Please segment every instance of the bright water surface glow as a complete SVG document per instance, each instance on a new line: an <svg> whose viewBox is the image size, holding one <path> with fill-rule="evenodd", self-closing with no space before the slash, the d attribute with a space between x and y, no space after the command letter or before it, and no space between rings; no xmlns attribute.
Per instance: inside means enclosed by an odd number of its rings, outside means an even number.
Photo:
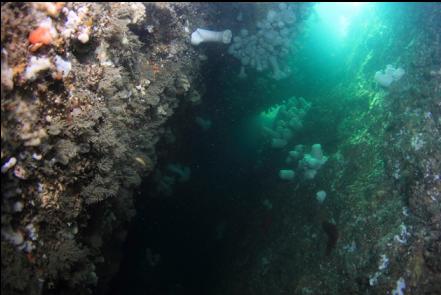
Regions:
<svg viewBox="0 0 441 295"><path fill-rule="evenodd" d="M315 5L315 10L318 16L323 23L336 35L341 38L345 38L348 32L349 27L354 18L358 15L362 8L366 6L369 3L357 2L320 2Z"/></svg>

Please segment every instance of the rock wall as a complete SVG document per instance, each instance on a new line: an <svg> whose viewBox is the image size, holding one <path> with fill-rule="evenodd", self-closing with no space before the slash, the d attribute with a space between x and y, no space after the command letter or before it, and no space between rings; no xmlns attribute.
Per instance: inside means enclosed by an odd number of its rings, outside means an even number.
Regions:
<svg viewBox="0 0 441 295"><path fill-rule="evenodd" d="M189 43L189 32L194 29L193 21L204 24L211 9L202 4L149 3L2 3L1 9L2 85L1 89L2 235L2 278L1 289L8 294L90 294L99 281L102 287L117 270L120 257L119 247L124 240L128 223L134 215L135 188L153 171L156 163L155 147L164 132L164 124L181 102L188 103L193 96L198 95L196 80L200 61ZM203 13L198 12L201 7L205 7Z"/></svg>

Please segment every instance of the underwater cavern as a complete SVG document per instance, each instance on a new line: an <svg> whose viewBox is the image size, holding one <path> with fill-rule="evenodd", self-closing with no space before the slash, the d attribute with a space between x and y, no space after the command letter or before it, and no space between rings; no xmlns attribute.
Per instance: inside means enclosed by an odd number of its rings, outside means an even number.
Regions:
<svg viewBox="0 0 441 295"><path fill-rule="evenodd" d="M1 294L98 294L204 295L441 294L441 3L307 2L261 3L85 2L1 2Z"/></svg>

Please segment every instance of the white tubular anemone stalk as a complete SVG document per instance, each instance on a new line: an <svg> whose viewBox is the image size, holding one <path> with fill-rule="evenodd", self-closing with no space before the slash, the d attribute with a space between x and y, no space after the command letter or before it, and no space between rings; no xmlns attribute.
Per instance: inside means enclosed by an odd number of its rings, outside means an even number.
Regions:
<svg viewBox="0 0 441 295"><path fill-rule="evenodd" d="M231 30L219 31L212 31L198 28L197 30L192 33L191 38L191 44L196 46L202 43L207 42L216 42L225 44L229 44L231 42L232 34Z"/></svg>

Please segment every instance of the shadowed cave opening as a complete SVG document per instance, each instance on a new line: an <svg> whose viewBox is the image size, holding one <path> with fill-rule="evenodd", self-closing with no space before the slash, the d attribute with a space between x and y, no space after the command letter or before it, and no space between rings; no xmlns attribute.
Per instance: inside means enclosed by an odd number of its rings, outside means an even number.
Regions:
<svg viewBox="0 0 441 295"><path fill-rule="evenodd" d="M240 144L237 132L232 132L243 118L239 111L236 117L225 111L228 107L218 77L219 73L213 72L206 80L208 91L203 99L210 99L209 109L204 111L212 117L213 125L209 133L199 129L191 122L182 124L184 118L189 116L187 111L182 110L171 120L170 125L175 124L178 142L173 148L164 147L166 159L185 159L191 169L191 179L188 183L178 186L171 196L149 199L149 192L154 184L148 181L142 184L137 201L137 214L128 235L124 250L126 254L119 273L112 286L112 294L121 294L125 289L136 294L203 294L216 284L221 272L219 266L224 258L241 254L234 252L234 244L240 240L240 233L249 227L248 211L253 209L237 202L238 195L247 203L256 203L253 197L261 190L264 183L256 180L268 178L273 171L256 173L252 168L258 157L258 153ZM148 266L146 255L147 248L160 255L160 261L155 267ZM229 225L228 234L221 240L216 237L216 227L226 219Z"/></svg>

